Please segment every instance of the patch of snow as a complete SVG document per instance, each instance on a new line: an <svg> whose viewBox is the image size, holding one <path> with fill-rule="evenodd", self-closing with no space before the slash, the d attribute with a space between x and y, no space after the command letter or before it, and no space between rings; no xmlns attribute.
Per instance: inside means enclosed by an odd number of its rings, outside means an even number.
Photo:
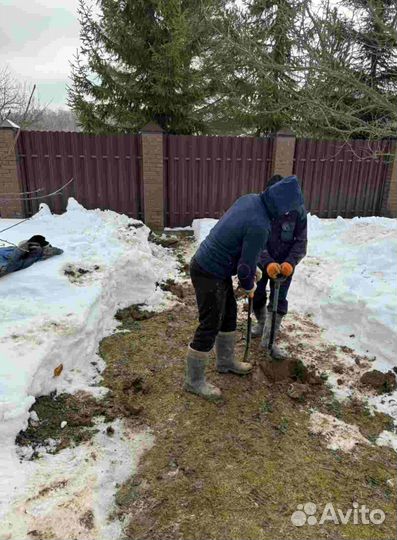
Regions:
<svg viewBox="0 0 397 540"><path fill-rule="evenodd" d="M348 424L332 416L318 412L313 412L310 417L310 429L311 433L322 435L326 439L327 448L334 450L341 450L344 452L351 452L358 445L370 445L370 443L361 433L358 427L359 426Z"/></svg>
<svg viewBox="0 0 397 540"><path fill-rule="evenodd" d="M218 221L217 219L209 218L203 218L201 219L195 219L192 224L192 228L194 233L195 240L200 244L206 237Z"/></svg>
<svg viewBox="0 0 397 540"><path fill-rule="evenodd" d="M189 231L193 231L193 227L189 226L185 226L187 227L175 227L171 228L167 227L164 228L164 232L178 232Z"/></svg>
<svg viewBox="0 0 397 540"><path fill-rule="evenodd" d="M34 422L39 422L39 418L37 412L33 410L32 410L29 415L29 419Z"/></svg>
<svg viewBox="0 0 397 540"><path fill-rule="evenodd" d="M383 431L378 437L376 441L376 444L380 446L387 446L391 448L397 452L397 434L393 433L389 431Z"/></svg>
<svg viewBox="0 0 397 540"><path fill-rule="evenodd" d="M169 304L170 294L161 290L157 283L176 277L178 264L170 251L148 241L149 229L140 222L108 210L86 210L73 199L69 199L67 210L63 215L52 215L48 206L42 204L38 213L29 220L3 233L2 238L17 243L35 234L43 234L52 245L63 248L64 254L35 264L27 269L0 278L1 311L0 316L0 515L13 495L26 482L25 469L20 467L14 445L15 437L20 430L26 428L29 415L28 411L37 396L44 395L54 390L70 392L88 389L100 396L106 389L91 386L99 383L103 362L95 355L99 341L114 330L118 324L114 317L116 310L132 304L145 304L147 309L159 311ZM101 271L89 273L89 279L81 283L72 283L63 270L70 265L84 269L99 266ZM55 377L54 369L63 363L63 372ZM0 229L5 220L0 220Z"/></svg>
<svg viewBox="0 0 397 540"><path fill-rule="evenodd" d="M54 455L46 454L39 460L21 463L21 467L28 470L26 476L28 480L1 521L0 528L0 538L24 540L30 538L28 532L34 530L39 538L74 538L80 540L105 540L119 538L124 524L117 519L109 519L110 515L116 508L114 501L116 491L130 476L135 474L139 460L143 453L153 445L153 437L148 430L135 433L130 433L119 419L111 424L114 430L112 436L106 435L106 426L111 425L100 423L96 427L100 430L91 441L72 448L67 448Z"/></svg>

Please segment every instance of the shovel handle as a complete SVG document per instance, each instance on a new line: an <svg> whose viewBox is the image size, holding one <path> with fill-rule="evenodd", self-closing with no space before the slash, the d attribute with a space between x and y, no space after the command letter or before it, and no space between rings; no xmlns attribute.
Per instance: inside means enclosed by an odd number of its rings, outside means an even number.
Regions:
<svg viewBox="0 0 397 540"><path fill-rule="evenodd" d="M269 338L268 349L271 353L273 347L275 332L275 327L276 317L278 306L279 292L281 283L283 283L287 278L284 276L279 276L273 279L274 283L274 291L272 307L272 318L271 329Z"/></svg>
<svg viewBox="0 0 397 540"><path fill-rule="evenodd" d="M252 319L253 299L254 295L250 293L248 297L248 311L247 324L246 345L243 360L245 362L247 362L249 354L250 347L251 341L251 333Z"/></svg>

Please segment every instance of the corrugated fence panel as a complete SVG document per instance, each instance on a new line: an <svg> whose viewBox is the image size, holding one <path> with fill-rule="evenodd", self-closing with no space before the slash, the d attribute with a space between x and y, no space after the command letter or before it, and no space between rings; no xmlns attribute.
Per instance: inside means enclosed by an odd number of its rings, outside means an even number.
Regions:
<svg viewBox="0 0 397 540"><path fill-rule="evenodd" d="M191 225L193 219L208 217L219 218L238 197L246 193L262 191L271 171L273 140L247 137L186 136L165 135L164 144L164 167L166 224L171 227Z"/></svg>
<svg viewBox="0 0 397 540"><path fill-rule="evenodd" d="M309 139L296 140L294 164L294 173L301 179L307 210L318 216L331 218L339 216L346 217L380 215L384 188L391 166L390 154L392 150L392 143L388 140L371 142L360 140L352 140L347 142L337 141L317 141Z"/></svg>
<svg viewBox="0 0 397 540"><path fill-rule="evenodd" d="M143 196L141 166L141 140L139 135L116 135L98 136L69 132L44 132L22 131L18 140L17 149L19 174L25 191L43 190L34 195L42 197L57 190L72 178L75 180L58 195L52 197L32 198L26 203L26 213L30 215L36 212L41 201L47 203L53 212L58 213L65 211L68 197L74 197L86 208L110 209L139 219L143 218Z"/></svg>

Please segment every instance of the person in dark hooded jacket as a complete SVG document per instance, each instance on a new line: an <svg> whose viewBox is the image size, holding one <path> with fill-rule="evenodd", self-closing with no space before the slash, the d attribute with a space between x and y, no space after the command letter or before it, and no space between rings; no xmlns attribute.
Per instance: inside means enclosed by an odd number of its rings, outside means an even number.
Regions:
<svg viewBox="0 0 397 540"><path fill-rule="evenodd" d="M271 325L271 316L266 314L272 311L274 287L274 281L270 279L270 296L269 303L266 310L267 295L266 289L269 278L273 278L283 275L286 279L281 283L277 311L275 334L276 338L281 326L282 318L288 313L288 303L287 296L295 268L307 253L307 214L303 202L300 207L292 210L274 215L271 220L271 231L265 248L260 255L258 265L263 273L262 278L258 283L254 296L253 309L258 322L252 329L253 336L262 336L261 345L266 348L269 341ZM283 178L279 175L274 175L267 184L267 190L273 189ZM275 344L273 348L276 357L280 352Z"/></svg>
<svg viewBox="0 0 397 540"><path fill-rule="evenodd" d="M237 275L240 285L248 295L252 295L256 287L256 281L260 281L262 273L258 266L259 254L264 251L268 241L271 220L288 212L299 210L303 204L303 198L297 178L293 176L285 178L271 188L260 194L250 194L240 197L221 218L201 244L192 259L190 267L191 278L195 291L199 314L199 324L187 351L185 389L194 393L210 399L217 399L222 394L218 388L206 382L205 375L205 367L209 357L209 353L215 344L217 370L222 373L247 374L252 368L251 364L237 361L234 354L234 347L236 335L237 309L231 276Z"/></svg>

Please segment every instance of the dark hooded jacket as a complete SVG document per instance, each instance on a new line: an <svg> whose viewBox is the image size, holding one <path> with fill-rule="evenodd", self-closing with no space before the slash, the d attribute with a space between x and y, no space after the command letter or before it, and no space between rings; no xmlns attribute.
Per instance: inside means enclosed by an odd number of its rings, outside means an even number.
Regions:
<svg viewBox="0 0 397 540"><path fill-rule="evenodd" d="M263 270L270 262L288 262L295 267L303 258L306 254L307 248L307 215L303 202L301 207L295 210L273 214L271 221L271 229L265 250L260 254L259 261L259 265ZM273 186L267 189L272 189Z"/></svg>
<svg viewBox="0 0 397 540"><path fill-rule="evenodd" d="M296 176L285 178L261 194L251 194L240 197L229 209L213 228L207 237L200 245L194 257L199 266L205 271L220 279L227 279L237 274L240 284L244 289L249 290L253 288L256 269L260 254L266 247L270 235L271 220L288 212L299 211L303 206L303 197Z"/></svg>

